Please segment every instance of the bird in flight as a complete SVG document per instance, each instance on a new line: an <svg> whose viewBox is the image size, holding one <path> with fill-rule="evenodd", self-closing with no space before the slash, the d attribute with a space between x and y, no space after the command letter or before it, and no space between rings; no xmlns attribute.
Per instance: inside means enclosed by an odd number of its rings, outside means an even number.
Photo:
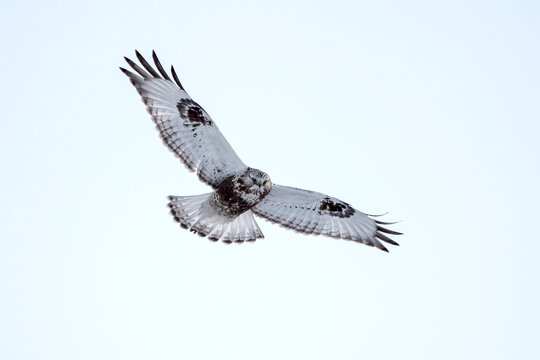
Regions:
<svg viewBox="0 0 540 360"><path fill-rule="evenodd" d="M249 167L242 162L208 113L187 94L172 66L171 71L172 79L164 69L154 51L152 55L155 68L146 61L137 50L136 55L141 67L125 56L125 59L134 72L120 68L134 86L141 97L164 143L185 164L188 169L197 173L199 179L212 187L214 192L192 196L168 196L171 214L181 227L214 241L220 240L225 243L251 242L264 237L254 218L254 214L285 227L305 234L324 235L334 238L349 240L388 251L381 241L394 245L399 245L385 234L396 235L402 234L384 227L393 223L383 222L357 210L345 202L322 193L274 184L265 172Z"/></svg>

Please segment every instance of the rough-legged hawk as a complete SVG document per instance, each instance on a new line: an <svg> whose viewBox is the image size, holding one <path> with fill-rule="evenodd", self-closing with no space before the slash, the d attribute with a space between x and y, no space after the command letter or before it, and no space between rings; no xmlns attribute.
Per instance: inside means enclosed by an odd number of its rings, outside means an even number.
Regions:
<svg viewBox="0 0 540 360"><path fill-rule="evenodd" d="M355 241L387 251L380 241L395 245L399 245L384 234L401 235L382 226L390 223L381 222L355 209L345 202L321 193L273 184L267 174L262 171L246 166L240 159L218 129L215 123L202 107L192 100L181 84L172 66L171 71L172 79L164 69L153 51L154 69L136 50L136 55L142 67L125 57L127 62L136 73L120 68L128 77L140 95L158 130L163 141L182 161L192 171L196 171L199 178L215 190L211 193L193 196L169 196L169 207L174 218L184 228L215 241L221 240L226 243L239 243L264 237L255 220L254 214L299 232Z"/></svg>

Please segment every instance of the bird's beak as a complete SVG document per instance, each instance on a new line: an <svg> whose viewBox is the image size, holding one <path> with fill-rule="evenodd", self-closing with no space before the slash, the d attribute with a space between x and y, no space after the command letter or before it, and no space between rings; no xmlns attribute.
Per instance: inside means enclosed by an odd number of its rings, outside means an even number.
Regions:
<svg viewBox="0 0 540 360"><path fill-rule="evenodd" d="M258 184L259 187L263 186L262 185L262 181L259 181Z"/></svg>

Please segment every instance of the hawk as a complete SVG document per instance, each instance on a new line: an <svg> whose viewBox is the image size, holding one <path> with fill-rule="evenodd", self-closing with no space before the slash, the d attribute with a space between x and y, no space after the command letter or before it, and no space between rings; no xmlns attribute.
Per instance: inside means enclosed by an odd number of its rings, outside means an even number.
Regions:
<svg viewBox="0 0 540 360"><path fill-rule="evenodd" d="M182 227L214 241L220 240L225 243L240 243L264 237L255 220L254 214L293 230L306 234L325 235L333 238L349 240L388 251L381 241L394 245L399 245L385 234L402 235L381 225L394 224L373 219L374 215L368 215L357 210L344 201L316 192L274 184L266 172L246 166L240 159L207 112L188 95L171 65L172 79L162 66L155 52L152 53L155 69L136 51L141 67L125 56L126 61L135 73L123 68L119 68L129 79L140 95L163 141L186 166L190 171L196 171L199 179L212 187L214 192L192 196L169 196L168 206L173 217Z"/></svg>

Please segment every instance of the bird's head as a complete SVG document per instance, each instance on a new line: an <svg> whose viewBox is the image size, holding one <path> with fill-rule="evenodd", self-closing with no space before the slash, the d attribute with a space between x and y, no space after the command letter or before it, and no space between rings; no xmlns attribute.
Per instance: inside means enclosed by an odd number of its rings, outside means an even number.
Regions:
<svg viewBox="0 0 540 360"><path fill-rule="evenodd" d="M265 173L257 169L252 168L248 168L240 177L241 181L247 192L254 194L262 198L268 194L272 188L272 183L269 176Z"/></svg>

